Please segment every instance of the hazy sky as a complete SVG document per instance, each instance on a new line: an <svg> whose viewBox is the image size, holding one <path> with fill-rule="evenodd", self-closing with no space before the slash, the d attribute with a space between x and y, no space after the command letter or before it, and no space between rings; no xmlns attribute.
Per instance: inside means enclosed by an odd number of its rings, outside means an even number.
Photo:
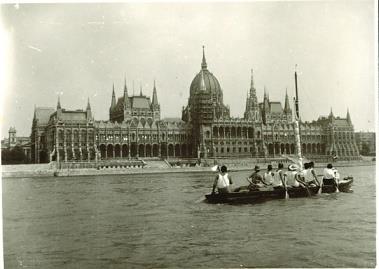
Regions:
<svg viewBox="0 0 379 269"><path fill-rule="evenodd" d="M144 94L152 95L153 80L156 79L162 117L180 117L182 106L186 106L191 81L200 69L202 53L201 45L205 45L208 68L218 79L224 92L224 102L230 106L232 116L242 116L245 108L245 101L250 82L250 68L254 69L258 99L262 102L264 85L267 87L271 101L284 101L286 87L291 98L294 94L293 67L298 64L301 114L304 121L317 119L319 115L328 115L332 106L335 115L345 117L348 107L356 130L374 130L375 93L376 87L374 79L376 70L375 49L375 1L329 1L325 2L260 2L238 3L169 3L65 4L26 4L2 6L3 48L6 52L1 75L7 79L2 87L2 113L1 117L2 137L6 136L10 126L15 126L19 135L30 136L34 105L56 107L57 95L60 94L62 107L68 109L84 109L89 96L94 115L97 120L107 120L111 98L112 83L114 82L117 96L121 95L125 74L130 95L134 86L137 95L141 84Z"/></svg>

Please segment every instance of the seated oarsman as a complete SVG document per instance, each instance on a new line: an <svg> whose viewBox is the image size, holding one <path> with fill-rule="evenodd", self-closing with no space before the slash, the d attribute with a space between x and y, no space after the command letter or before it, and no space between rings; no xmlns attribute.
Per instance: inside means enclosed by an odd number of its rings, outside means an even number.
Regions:
<svg viewBox="0 0 379 269"><path fill-rule="evenodd" d="M318 180L314 178L313 170L311 170L311 164L309 163L305 163L304 165L304 169L302 173L304 182L307 186L314 186L318 185L318 181L315 180Z"/></svg>
<svg viewBox="0 0 379 269"><path fill-rule="evenodd" d="M333 169L333 165L329 163L325 169L324 168L323 177L323 185L336 185L335 171Z"/></svg>
<svg viewBox="0 0 379 269"><path fill-rule="evenodd" d="M227 168L224 164L223 166L221 166L219 174L216 177L214 181L212 192L213 195L215 192L216 187L217 187L218 193L227 193L231 192L231 188L230 185L233 184L231 177L227 172Z"/></svg>
<svg viewBox="0 0 379 269"><path fill-rule="evenodd" d="M260 168L257 164L254 168L254 172L250 175L248 179L252 180L251 181L250 185L247 187L251 190L258 190L268 186L263 177L260 173Z"/></svg>
<svg viewBox="0 0 379 269"><path fill-rule="evenodd" d="M272 165L268 165L267 170L267 172L265 172L264 177L264 182L268 185L273 185L274 179L274 174Z"/></svg>
<svg viewBox="0 0 379 269"><path fill-rule="evenodd" d="M285 188L285 175L283 171L283 164L279 162L277 171L274 172L273 181L273 185L274 189L279 188Z"/></svg>
<svg viewBox="0 0 379 269"><path fill-rule="evenodd" d="M288 170L286 173L286 186L289 187L300 187L298 172L298 166L294 164L292 164L288 166Z"/></svg>
<svg viewBox="0 0 379 269"><path fill-rule="evenodd" d="M340 175L338 171L334 166L332 169L334 172L334 176L337 183L339 183L340 179Z"/></svg>
<svg viewBox="0 0 379 269"><path fill-rule="evenodd" d="M312 160L309 164L309 169L312 176L313 176L314 182L316 185L321 186L321 183L317 177L317 175L314 169L314 163Z"/></svg>

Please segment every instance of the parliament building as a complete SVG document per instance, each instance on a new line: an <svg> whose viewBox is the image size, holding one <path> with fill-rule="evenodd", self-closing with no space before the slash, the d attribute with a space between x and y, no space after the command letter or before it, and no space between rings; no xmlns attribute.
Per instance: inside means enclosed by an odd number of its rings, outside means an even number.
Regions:
<svg viewBox="0 0 379 269"><path fill-rule="evenodd" d="M274 158L286 155L295 155L295 136L292 111L287 91L284 95L284 108L280 101L271 101L265 89L263 102L258 101L254 84L253 70L251 73L251 81L244 114L241 118L231 117L229 106L224 104L222 88L218 80L209 70L203 49L201 68L192 81L189 91L188 103L182 110L181 118L161 118L161 108L158 97L158 91L154 82L152 97L144 95L141 90L138 95L129 95L125 80L122 96L117 97L113 86L109 112L109 121L97 121L93 117L89 100L85 109L69 110L62 108L59 97L56 108L36 107L34 113L31 136L31 158L33 163L41 163L53 161L62 162L87 162L112 159L163 158L199 159L204 158ZM347 160L360 158L354 135L354 129L348 110L345 118L335 117L331 110L329 115L310 122L300 122L302 154L308 158L335 156Z"/></svg>

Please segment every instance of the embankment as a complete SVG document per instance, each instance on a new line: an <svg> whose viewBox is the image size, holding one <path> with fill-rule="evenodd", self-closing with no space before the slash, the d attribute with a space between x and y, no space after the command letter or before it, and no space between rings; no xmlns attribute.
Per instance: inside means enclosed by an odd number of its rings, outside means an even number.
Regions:
<svg viewBox="0 0 379 269"><path fill-rule="evenodd" d="M93 176L97 175L130 174L151 174L174 173L212 173L210 166L184 167L164 167L161 165L148 164L145 168L121 168L117 167L100 169L92 168L62 169L56 169L56 165L53 163L48 164L39 164L17 165L2 165L2 177L8 178L21 177L32 177L71 176ZM276 167L276 163L271 161L263 162L255 162L252 160L226 160L221 163L227 165L229 171L241 171L248 170L252 172L254 165L258 164L262 170L265 170L268 164L273 164L274 168ZM354 166L372 166L376 163L372 161L341 161L333 164L338 168ZM316 163L316 168L322 168L326 167L326 163Z"/></svg>

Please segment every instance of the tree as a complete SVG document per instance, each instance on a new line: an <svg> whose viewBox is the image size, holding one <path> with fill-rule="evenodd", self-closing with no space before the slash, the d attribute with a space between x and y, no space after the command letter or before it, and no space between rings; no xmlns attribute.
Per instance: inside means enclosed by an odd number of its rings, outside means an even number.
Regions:
<svg viewBox="0 0 379 269"><path fill-rule="evenodd" d="M370 153L370 148L368 144L366 143L362 143L362 146L361 155L368 156Z"/></svg>
<svg viewBox="0 0 379 269"><path fill-rule="evenodd" d="M2 156L1 158L2 164L23 164L28 162L27 157L24 153L23 149L19 146L15 146L15 147L9 150L9 149L2 150Z"/></svg>

